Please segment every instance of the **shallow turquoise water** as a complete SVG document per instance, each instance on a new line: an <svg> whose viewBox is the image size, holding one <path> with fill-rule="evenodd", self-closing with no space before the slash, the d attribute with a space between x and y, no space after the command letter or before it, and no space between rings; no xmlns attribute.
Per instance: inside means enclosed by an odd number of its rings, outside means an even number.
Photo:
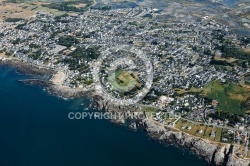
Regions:
<svg viewBox="0 0 250 166"><path fill-rule="evenodd" d="M28 86L17 82L18 79L27 78L27 76L19 75L15 72L13 68L0 67L0 162L0 166L95 166L108 166L112 165L127 166L137 166L141 165L148 166L186 166L190 165L195 166L201 166L206 165L205 161L186 151L174 146L164 146L155 141L151 140L142 132L133 132L124 127L114 125L106 120L92 120L88 119L82 120L68 120L68 112L82 111L83 108L82 103L86 103L89 101L83 98L74 100L63 100L53 96L49 95L40 88Z"/></svg>

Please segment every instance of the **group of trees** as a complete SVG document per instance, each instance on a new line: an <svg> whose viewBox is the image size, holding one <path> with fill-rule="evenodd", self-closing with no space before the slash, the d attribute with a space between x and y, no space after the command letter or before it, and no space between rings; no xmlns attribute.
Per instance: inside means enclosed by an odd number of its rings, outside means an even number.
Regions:
<svg viewBox="0 0 250 166"><path fill-rule="evenodd" d="M222 120L223 121L226 119L230 120L229 121L229 125L233 126L238 123L239 123L243 122L241 120L241 116L243 115L230 114L232 113L226 112L218 111L214 114L212 114L212 113L207 116L209 117Z"/></svg>
<svg viewBox="0 0 250 166"><path fill-rule="evenodd" d="M66 13L55 17L55 20L59 21L60 20L64 18L65 17L70 16Z"/></svg>
<svg viewBox="0 0 250 166"><path fill-rule="evenodd" d="M42 51L43 50L39 49L35 52L30 54L29 57L35 60L39 59L42 53Z"/></svg>
<svg viewBox="0 0 250 166"><path fill-rule="evenodd" d="M103 6L101 7L95 8L93 9L104 10L111 10L112 7L110 6Z"/></svg>
<svg viewBox="0 0 250 166"><path fill-rule="evenodd" d="M78 47L69 55L73 58L76 59L83 59L89 61L96 59L100 56L100 54L99 47L90 47L86 49L87 48Z"/></svg>
<svg viewBox="0 0 250 166"><path fill-rule="evenodd" d="M70 69L75 70L85 71L88 70L88 65L79 64L79 61L83 62L84 61L90 61L94 59L97 59L100 55L99 47L93 47L85 48L77 47L74 51L70 53L66 59L64 59L64 63L69 64Z"/></svg>
<svg viewBox="0 0 250 166"><path fill-rule="evenodd" d="M26 22L22 24L18 24L15 28L21 30L25 30L24 26L25 27L27 23L28 22Z"/></svg>
<svg viewBox="0 0 250 166"><path fill-rule="evenodd" d="M13 55L13 52L12 51L7 51L9 52L5 52L6 57L7 56L9 56Z"/></svg>
<svg viewBox="0 0 250 166"><path fill-rule="evenodd" d="M46 7L59 10L62 11L67 11L80 12L84 12L86 8L93 4L93 1L89 0L85 0L81 1L70 1L57 3L43 4L41 5L44 7ZM82 3L87 4L83 7L76 7L72 5L76 5L80 3Z"/></svg>
<svg viewBox="0 0 250 166"><path fill-rule="evenodd" d="M21 41L20 37L19 39L18 37L17 39L12 41L12 44L19 44Z"/></svg>
<svg viewBox="0 0 250 166"><path fill-rule="evenodd" d="M40 48L42 47L36 44L32 43L28 46L31 48L37 48L35 49Z"/></svg>
<svg viewBox="0 0 250 166"><path fill-rule="evenodd" d="M250 97L248 97L247 100L241 103L241 107L246 108L248 111L250 108Z"/></svg>
<svg viewBox="0 0 250 166"><path fill-rule="evenodd" d="M250 44L250 37L241 37L240 39L242 43L247 44L245 45Z"/></svg>
<svg viewBox="0 0 250 166"><path fill-rule="evenodd" d="M25 19L19 18L6 18L5 21L8 22L16 22L24 20Z"/></svg>
<svg viewBox="0 0 250 166"><path fill-rule="evenodd" d="M79 41L77 38L76 38L72 36L62 36L64 37L60 37L59 40L59 44L67 47L70 47L80 42Z"/></svg>
<svg viewBox="0 0 250 166"><path fill-rule="evenodd" d="M222 56L226 58L231 57L238 59L245 60L250 62L250 52L247 52L240 48L232 47L224 45L223 45L219 47L222 52Z"/></svg>
<svg viewBox="0 0 250 166"><path fill-rule="evenodd" d="M27 1L28 0L6 0L6 2L17 3L23 3Z"/></svg>
<svg viewBox="0 0 250 166"><path fill-rule="evenodd" d="M235 58L241 60L250 62L250 52L248 52L241 48L241 46L245 46L248 44L250 44L250 38L248 37L240 37L239 39L241 42L242 43L238 46L240 47L236 47L234 43L232 43L232 41L226 38L225 39L226 33L221 30L215 30L217 31L213 31L212 36L213 34L213 38L219 40L219 42L223 45L217 45L216 48L217 49L221 50L222 54L223 57L228 58L230 57Z"/></svg>

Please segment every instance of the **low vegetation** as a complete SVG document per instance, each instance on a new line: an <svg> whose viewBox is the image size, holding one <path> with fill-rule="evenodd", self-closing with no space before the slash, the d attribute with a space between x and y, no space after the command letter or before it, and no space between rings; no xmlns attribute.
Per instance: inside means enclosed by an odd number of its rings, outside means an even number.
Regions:
<svg viewBox="0 0 250 166"><path fill-rule="evenodd" d="M60 11L64 11L69 12L69 11L78 12L84 12L86 8L93 4L93 1L91 0L84 0L80 1L65 1L57 3L55 2L48 4L42 4L42 7L47 7L52 9L56 9ZM80 5L80 4L84 4L85 5Z"/></svg>
<svg viewBox="0 0 250 166"><path fill-rule="evenodd" d="M222 111L227 112L238 114L243 114L246 110L246 109L243 105L247 99L247 96L250 96L250 89L245 88L239 85L238 85L231 83L222 83L218 81L211 81L207 86L202 89L201 94L206 97L213 100L217 100L219 102L218 109Z"/></svg>
<svg viewBox="0 0 250 166"><path fill-rule="evenodd" d="M59 38L59 44L67 47L70 47L80 42L79 41L79 40L72 36L63 36Z"/></svg>
<svg viewBox="0 0 250 166"><path fill-rule="evenodd" d="M7 18L3 21L10 22L18 22L24 20L23 18Z"/></svg>

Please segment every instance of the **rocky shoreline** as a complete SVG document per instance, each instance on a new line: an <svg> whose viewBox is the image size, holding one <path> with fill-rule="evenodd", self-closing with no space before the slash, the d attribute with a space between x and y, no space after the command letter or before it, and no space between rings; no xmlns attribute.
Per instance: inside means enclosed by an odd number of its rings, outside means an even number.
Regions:
<svg viewBox="0 0 250 166"><path fill-rule="evenodd" d="M52 69L48 68L44 68L36 66L29 64L28 64L25 62L20 61L20 60L11 59L9 60L0 60L0 66L9 66L14 68L19 72L26 75L45 76L43 75L51 75L55 72Z"/></svg>
<svg viewBox="0 0 250 166"><path fill-rule="evenodd" d="M66 98L75 98L85 96L93 98L93 102L92 107L110 113L110 114L119 110L125 114L118 119L113 119L111 123L128 126L131 130L136 130L140 128L146 131L150 138L157 140L164 143L169 143L177 145L188 149L193 152L197 155L203 157L207 162L215 165L238 166L250 166L250 159L240 159L234 155L234 151L238 148L237 145L218 143L213 142L192 136L186 133L168 128L157 122L151 119L148 119L144 113L141 113L140 119L133 119L134 115L139 113L136 113L126 107L114 105L105 101L101 96L90 90L88 91L74 90L65 88L61 88L50 80L30 79L27 80L19 80L19 82L24 83L30 85L36 85L43 86L48 93L61 97ZM0 65L6 65L14 67L20 72L27 75L51 75L55 73L55 71L48 69L41 68L24 63L19 61L8 60L6 61L0 61Z"/></svg>
<svg viewBox="0 0 250 166"><path fill-rule="evenodd" d="M141 128L146 131L150 138L165 143L172 144L188 149L193 152L197 155L202 157L210 164L216 165L235 166L250 166L250 159L240 159L234 155L234 151L238 149L237 145L228 144L212 142L207 140L196 137L188 134L181 131L173 130L175 129L165 127L164 125L146 117L139 119L130 119L129 115L133 115L136 113L130 110L125 110L124 108L110 104L107 102L103 102L104 100L99 96L95 98L95 101L99 110L104 110L111 113L112 112L119 110L126 112L126 119L124 115L119 119L112 120L113 123L128 126L130 129L135 130Z"/></svg>
<svg viewBox="0 0 250 166"><path fill-rule="evenodd" d="M234 156L233 152L237 149L237 146L229 144L220 144L211 142L203 139L197 138L186 133L179 131L174 131L161 126L154 121L149 119L144 119L143 121L144 127L147 132L149 136L153 138L163 142L172 143L189 149L193 152L199 156L204 157L205 160L209 163L215 164L216 165L237 166L247 166L250 164L250 160L240 159L235 156Z"/></svg>
<svg viewBox="0 0 250 166"><path fill-rule="evenodd" d="M89 90L90 91L85 91L74 89L67 87L62 87L55 84L51 81L50 80L32 79L27 79L23 80L17 80L20 82L29 85L34 85L44 87L46 92L47 92L52 95L66 99L78 98L82 96L87 96L85 97L92 96L93 96L94 93L93 92Z"/></svg>
<svg viewBox="0 0 250 166"><path fill-rule="evenodd" d="M44 87L47 92L53 95L67 99L80 97L83 96L91 96L94 94L90 91L85 91L74 89L67 87L62 87L58 85L53 83L51 80L37 79L26 79L24 80L17 80L21 83L23 83L29 85L35 85ZM46 68L35 66L18 60L12 59L8 59L10 60L0 60L0 66L9 66L15 68L19 73L27 75L38 76L51 76L55 74L57 72L50 68Z"/></svg>

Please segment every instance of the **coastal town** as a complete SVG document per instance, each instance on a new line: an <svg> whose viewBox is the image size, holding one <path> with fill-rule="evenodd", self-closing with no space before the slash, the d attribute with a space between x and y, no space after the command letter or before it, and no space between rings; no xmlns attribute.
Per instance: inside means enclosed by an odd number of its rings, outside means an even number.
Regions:
<svg viewBox="0 0 250 166"><path fill-rule="evenodd" d="M165 17L161 17L157 10L149 7L136 6L123 8L95 7L84 8L79 12L71 12L67 14L56 15L49 12L36 11L34 16L26 19L22 18L6 18L1 22L0 37L0 62L15 60L37 67L50 69L57 72L51 80L54 84L61 86L61 90L66 89L76 91L97 91L104 99L115 105L131 107L136 111L142 111L154 114L153 120L158 124L174 130L178 130L198 138L221 144L236 144L239 148L233 153L240 159L250 159L249 143L250 137L250 53L250 37L237 34L227 25L218 22L210 16L206 15L201 16L199 20L175 21L170 21ZM173 118L165 117L166 113L179 116Z"/></svg>

